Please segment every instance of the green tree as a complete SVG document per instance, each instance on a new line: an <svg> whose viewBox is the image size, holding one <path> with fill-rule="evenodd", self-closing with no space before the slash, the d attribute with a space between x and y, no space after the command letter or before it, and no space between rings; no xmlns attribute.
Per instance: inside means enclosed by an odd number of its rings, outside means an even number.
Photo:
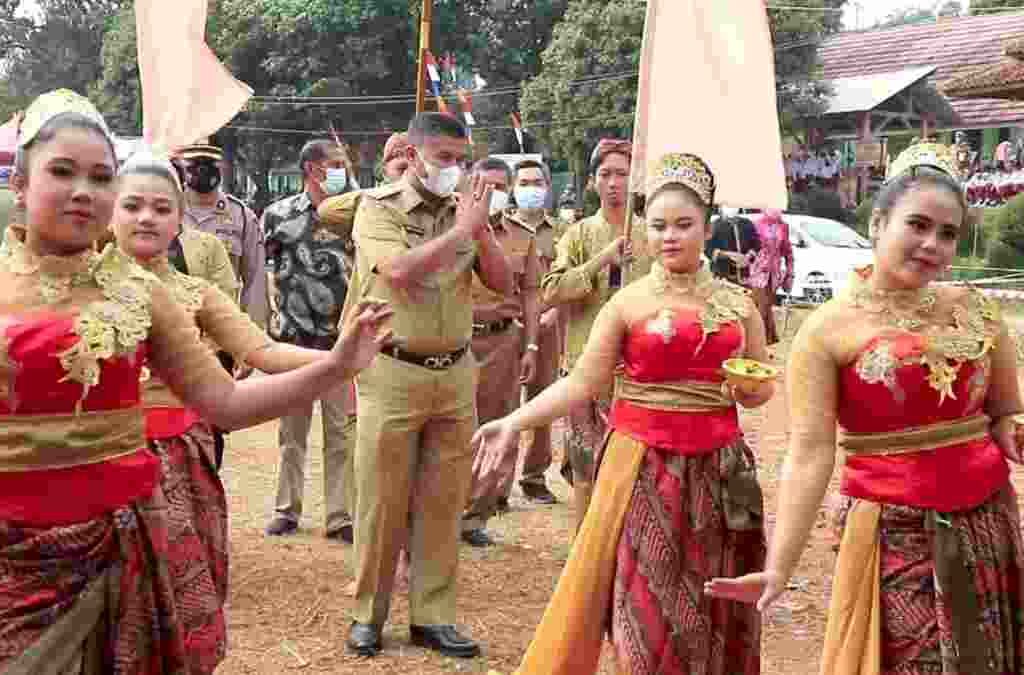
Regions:
<svg viewBox="0 0 1024 675"><path fill-rule="evenodd" d="M1018 195L997 209L994 215L985 219L985 226L992 238L989 240L988 265L995 267L1020 269L1024 268L1024 195Z"/></svg>
<svg viewBox="0 0 1024 675"><path fill-rule="evenodd" d="M969 11L972 14L987 14L1001 10L1010 10L1024 8L1024 0L970 0Z"/></svg>
<svg viewBox="0 0 1024 675"><path fill-rule="evenodd" d="M636 98L636 79L624 75L638 70L646 7L644 0L572 0L542 56L543 67L539 75L525 86L520 102L528 127L535 129L549 146L553 155L568 159L577 179L576 194L584 195L582 181L587 159L585 151L593 146L598 138L608 135L629 135ZM815 0L800 4L825 10L821 12L768 10L775 50L778 103L784 129L793 128L799 118L814 116L823 111L828 88L814 79L818 71L817 46L822 38L840 29L843 0Z"/></svg>
<svg viewBox="0 0 1024 675"><path fill-rule="evenodd" d="M3 77L8 95L23 98L30 98L49 90L65 86L84 94L101 73L102 39L108 24L123 4L123 0L41 0L37 2L38 20L14 17L14 11L20 3L10 0L0 0L0 36L0 59L6 60Z"/></svg>
<svg viewBox="0 0 1024 675"><path fill-rule="evenodd" d="M410 100L364 105L320 105L316 100L299 103L276 103L264 97L355 97L409 94L416 90L419 0L219 0L211 4L206 41L237 77L251 86L258 96L231 126L320 131L332 124L351 142L366 140L366 136L345 134L353 130L383 130L370 141L382 145L388 129L404 128L415 109ZM482 75L492 89L514 83L537 72L539 49L568 0L437 0L432 43L436 54L454 53L464 80L472 81L474 72ZM94 88L94 96L119 130L138 132L141 126L134 20L130 7L116 16L104 40L103 75ZM227 128L218 134L218 141L253 173L264 197L270 168L294 160L301 144L310 134L255 133ZM477 97L474 111L479 120L495 119L515 109L515 97Z"/></svg>

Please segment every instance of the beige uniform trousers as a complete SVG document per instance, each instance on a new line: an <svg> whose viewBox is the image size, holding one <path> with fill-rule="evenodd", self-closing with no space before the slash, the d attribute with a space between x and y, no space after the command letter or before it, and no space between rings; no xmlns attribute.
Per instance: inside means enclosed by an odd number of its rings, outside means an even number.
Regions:
<svg viewBox="0 0 1024 675"><path fill-rule="evenodd" d="M470 352L448 370L436 371L381 355L357 377L359 415L355 460L356 494L355 542L356 584L354 620L382 626L387 619L399 548L408 540L410 560L410 622L415 625L454 624L460 517L467 498L472 466L471 438L476 428L475 400L477 365ZM417 495L414 510L409 495Z"/></svg>
<svg viewBox="0 0 1024 675"><path fill-rule="evenodd" d="M519 371L523 345L522 328L514 324L503 333L473 337L472 349L479 366L479 382L476 395L476 402L479 421L481 425L508 415L517 407L520 397ZM496 514L498 498L510 493L515 474L517 454L511 454L505 465L501 467L502 477L498 484L488 489L478 483L473 475L469 504L463 518L462 531L484 528L489 518Z"/></svg>
<svg viewBox="0 0 1024 675"><path fill-rule="evenodd" d="M539 325L537 369L534 381L526 387L527 398L532 399L557 380L562 355L564 339L563 323L560 319L558 309L552 307L541 316ZM524 452L521 483L525 484L546 485L545 474L552 462L552 443L550 425L533 429L531 441Z"/></svg>
<svg viewBox="0 0 1024 675"><path fill-rule="evenodd" d="M347 385L320 400L323 440L323 491L325 503L325 526L327 534L334 533L351 522L354 482L353 471L354 449L356 437L356 417L352 414L351 393ZM281 451L275 507L277 514L298 523L303 511L303 500L308 443L313 413L313 404L280 419L279 427L279 443Z"/></svg>

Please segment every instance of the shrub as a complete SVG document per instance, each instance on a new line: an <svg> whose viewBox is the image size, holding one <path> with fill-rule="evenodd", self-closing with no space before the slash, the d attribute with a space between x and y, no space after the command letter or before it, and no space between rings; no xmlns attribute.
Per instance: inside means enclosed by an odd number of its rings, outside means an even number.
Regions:
<svg viewBox="0 0 1024 675"><path fill-rule="evenodd" d="M997 209L993 209L994 213L984 215L982 226L987 234L991 236L988 254L989 265L995 267L1019 269L1024 268L1024 193L1015 197Z"/></svg>

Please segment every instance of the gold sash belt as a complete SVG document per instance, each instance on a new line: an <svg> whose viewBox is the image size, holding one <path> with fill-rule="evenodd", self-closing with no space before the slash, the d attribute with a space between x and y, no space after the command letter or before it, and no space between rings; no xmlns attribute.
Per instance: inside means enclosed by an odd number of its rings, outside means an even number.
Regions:
<svg viewBox="0 0 1024 675"><path fill-rule="evenodd" d="M982 439L989 434L991 419L984 414L957 420L890 432L874 433L858 433L840 432L839 444L849 455L884 455L907 454Z"/></svg>
<svg viewBox="0 0 1024 675"><path fill-rule="evenodd" d="M686 381L649 383L639 382L623 377L616 382L615 398L650 409L680 412L703 412L714 410L732 408L735 403L723 394L720 384Z"/></svg>
<svg viewBox="0 0 1024 675"><path fill-rule="evenodd" d="M130 454L146 446L144 415L140 407L131 409L54 415L0 415L0 472L57 469L98 463Z"/></svg>

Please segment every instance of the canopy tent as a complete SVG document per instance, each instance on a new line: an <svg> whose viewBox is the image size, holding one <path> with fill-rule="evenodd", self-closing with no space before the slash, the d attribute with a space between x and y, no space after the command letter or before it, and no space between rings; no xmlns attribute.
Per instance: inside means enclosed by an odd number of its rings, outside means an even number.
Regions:
<svg viewBox="0 0 1024 675"><path fill-rule="evenodd" d="M937 124L947 124L953 121L953 111L929 81L935 70L934 65L902 70L838 78L826 82L831 90L826 111L819 117L807 120L809 125L819 130L824 138L852 140L878 138L897 133L927 133L926 126L934 129Z"/></svg>

